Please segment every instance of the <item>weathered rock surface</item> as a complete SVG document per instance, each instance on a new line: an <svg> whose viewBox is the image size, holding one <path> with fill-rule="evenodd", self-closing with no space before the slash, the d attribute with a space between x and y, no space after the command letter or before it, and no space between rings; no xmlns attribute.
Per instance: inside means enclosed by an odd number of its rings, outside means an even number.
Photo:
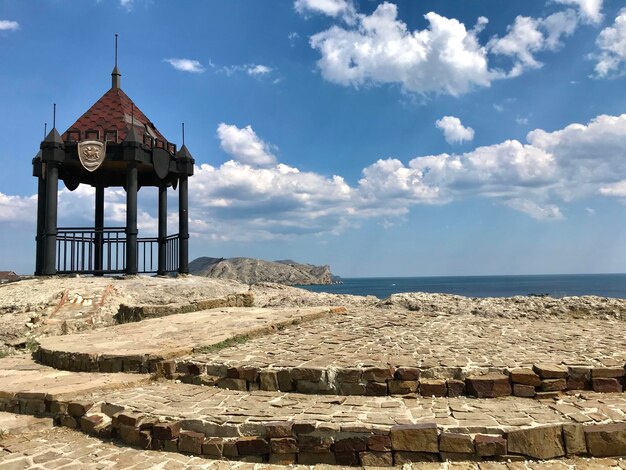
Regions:
<svg viewBox="0 0 626 470"><path fill-rule="evenodd" d="M274 262L250 258L239 257L230 259L202 257L190 262L189 267L191 273L200 276L215 278L236 280L246 284L255 284L261 282L272 282L289 285L333 284L333 276L328 265L319 266L297 263L291 260L278 261Z"/></svg>

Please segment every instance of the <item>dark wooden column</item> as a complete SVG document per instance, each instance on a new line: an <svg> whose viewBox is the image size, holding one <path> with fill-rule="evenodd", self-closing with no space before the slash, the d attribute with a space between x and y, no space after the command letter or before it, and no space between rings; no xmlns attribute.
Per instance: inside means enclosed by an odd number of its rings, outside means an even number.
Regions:
<svg viewBox="0 0 626 470"><path fill-rule="evenodd" d="M47 275L52 275L56 274L56 252L57 230L58 174L58 163L55 161L47 161L45 170L46 180L45 184L44 227L44 257L43 261L42 274Z"/></svg>
<svg viewBox="0 0 626 470"><path fill-rule="evenodd" d="M94 270L96 276L103 276L103 248L104 208L104 186L101 184L97 184L95 188L95 216L94 259Z"/></svg>
<svg viewBox="0 0 626 470"><path fill-rule="evenodd" d="M44 250L45 228L45 199L46 193L45 180L42 173L38 178L37 216L36 239L36 260L35 275L41 275L43 270Z"/></svg>
<svg viewBox="0 0 626 470"><path fill-rule="evenodd" d="M158 268L157 275L165 275L167 271L167 252L166 248L167 230L167 186L165 183L161 183L158 189L159 193L158 204Z"/></svg>
<svg viewBox="0 0 626 470"><path fill-rule="evenodd" d="M127 196L126 219L126 274L133 275L138 273L137 240L138 229L137 228L137 203L138 181L138 175L137 164L134 162L128 162L126 185Z"/></svg>
<svg viewBox="0 0 626 470"><path fill-rule="evenodd" d="M179 181L179 268L178 272L182 274L189 274L188 259L188 241L189 237L188 226L188 175L181 175Z"/></svg>

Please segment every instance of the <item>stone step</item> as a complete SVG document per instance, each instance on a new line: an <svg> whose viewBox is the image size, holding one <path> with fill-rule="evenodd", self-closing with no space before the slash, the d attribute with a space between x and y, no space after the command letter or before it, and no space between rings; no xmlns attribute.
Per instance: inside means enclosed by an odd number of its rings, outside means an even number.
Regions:
<svg viewBox="0 0 626 470"><path fill-rule="evenodd" d="M85 333L42 338L35 358L41 363L62 370L90 372L155 372L159 363L165 360L190 354L195 350L219 350L232 342L245 341L250 338L271 333L288 326L316 319L335 313L341 309L325 307L274 309L231 307L171 315L167 317L147 319L140 322L123 324Z"/></svg>
<svg viewBox="0 0 626 470"><path fill-rule="evenodd" d="M0 469L46 468L50 469L61 468L84 469L98 468L125 469L140 469L231 470L313 470L310 465L298 465L286 467L242 461L208 460L205 456L186 455L170 452L136 449L122 446L117 443L99 439L65 428L56 428L44 434L10 435L0 440ZM540 461L500 462L475 462L415 463L402 467L406 470L590 470L594 469L611 470L625 470L626 461L615 458L602 458L590 459L582 457L557 460ZM315 470L338 470L348 467L317 465ZM354 470L364 467L349 467Z"/></svg>
<svg viewBox="0 0 626 470"><path fill-rule="evenodd" d="M626 369L622 367L567 366L560 364L537 364L527 368L474 370L469 368L440 368L436 370L417 366L393 366L381 364L377 366L361 367L322 367L308 366L276 368L272 367L260 367L244 363L223 362L215 359L207 361L204 357L189 357L169 362L167 370L177 370L168 376L191 384L213 386L235 390L253 390L295 392L307 394L334 394L348 396L360 395L373 396L400 395L404 396L443 397L471 396L479 398L493 398L512 395L529 398L543 398L557 396L560 392L578 390L591 390L601 393L621 393L626 386Z"/></svg>
<svg viewBox="0 0 626 470"><path fill-rule="evenodd" d="M626 394L609 395L585 392L556 399L534 400L510 397L489 400L465 398L419 398L316 396L276 392L245 392L156 381L149 385L118 391L95 393L70 401L52 400L47 407L59 423L101 437L115 437L132 446L207 456L214 458L242 459L253 462L387 466L413 461L458 460L462 461L548 459L579 455L605 457L626 455Z"/></svg>

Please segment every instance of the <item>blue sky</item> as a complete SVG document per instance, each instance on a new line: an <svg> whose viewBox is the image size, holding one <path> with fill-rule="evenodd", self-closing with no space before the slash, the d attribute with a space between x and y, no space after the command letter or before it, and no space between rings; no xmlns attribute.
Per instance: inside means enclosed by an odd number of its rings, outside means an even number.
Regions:
<svg viewBox="0 0 626 470"><path fill-rule="evenodd" d="M626 3L622 0L535 0L524 2L493 0L397 0L392 2L335 0L232 1L80 0L19 1L0 0L0 259L0 269L33 272L36 179L31 176L31 162L42 138L44 122L52 123L52 103L58 103L57 126L62 133L108 89L113 61L113 36L119 33L122 88L169 140L180 143L180 122L186 122L186 143L196 160L196 175L190 180L191 256L246 256L328 264L341 276L383 276L625 272L626 253ZM82 186L72 194L60 184L60 226L92 226L93 189ZM156 231L156 188L140 190L140 236ZM112 189L106 192L106 221L109 226L124 225L124 192ZM176 214L170 214L170 233L176 232ZM171 191L170 208L177 202Z"/></svg>

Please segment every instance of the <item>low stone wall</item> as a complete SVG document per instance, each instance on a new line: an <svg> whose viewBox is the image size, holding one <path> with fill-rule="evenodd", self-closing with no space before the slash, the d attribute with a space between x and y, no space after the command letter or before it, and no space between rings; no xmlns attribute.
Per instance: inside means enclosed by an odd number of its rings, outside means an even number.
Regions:
<svg viewBox="0 0 626 470"><path fill-rule="evenodd" d="M205 363L192 360L162 362L158 366L166 377L181 379L185 383L215 386L231 390L250 391L260 390L320 394L383 396L389 395L450 397L469 396L480 398L493 398L511 395L530 398L553 398L560 392L570 390L593 390L597 392L620 393L626 388L626 367L601 367L567 366L555 364L537 364L530 368L508 369L472 376L471 372L456 368L436 374L430 369L411 367L329 368L308 368L302 367L279 369L244 366L234 367L218 363ZM433 378L438 375L450 375L456 378Z"/></svg>
<svg viewBox="0 0 626 470"><path fill-rule="evenodd" d="M212 424L210 434L184 427L192 427L188 421L165 421L111 404L86 401L63 401L46 398L46 394L23 393L10 397L0 397L0 411L53 416L57 424L80 430L93 436L118 439L129 446L204 456L214 459L224 459L281 464L325 464L379 466L401 465L408 462L457 460L461 461L547 459L578 455L605 457L626 455L626 422L587 425L570 423L523 428L512 431L490 429L489 433L468 433L466 429L445 429L432 423L387 426L344 424L319 424L309 421L260 422L256 424L226 425Z"/></svg>
<svg viewBox="0 0 626 470"><path fill-rule="evenodd" d="M150 318L157 318L170 315L195 312L208 309L230 307L252 307L254 304L254 295L250 292L238 294L230 294L223 298L207 299L189 303L179 304L157 305L144 305L134 306L121 304L116 315L114 317L118 323L126 323L139 321Z"/></svg>

